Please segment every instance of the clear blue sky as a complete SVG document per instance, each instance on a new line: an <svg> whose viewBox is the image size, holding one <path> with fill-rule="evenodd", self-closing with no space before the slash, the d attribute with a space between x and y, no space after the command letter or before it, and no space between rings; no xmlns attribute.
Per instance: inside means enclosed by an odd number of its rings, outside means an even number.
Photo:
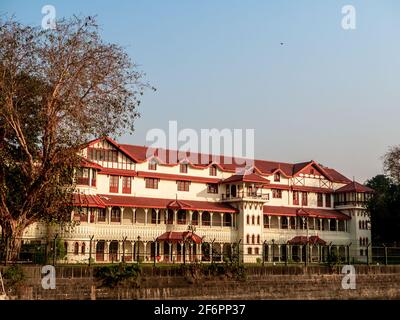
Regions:
<svg viewBox="0 0 400 320"><path fill-rule="evenodd" d="M169 120L178 120L178 128L255 128L256 157L289 162L316 160L362 182L366 179L382 171L381 157L390 145L400 144L400 81L400 0L329 1L153 1L14 1L3 0L0 6L0 13L14 14L23 23L41 25L41 8L48 3L56 7L58 17L67 17L73 14L97 15L105 40L122 45L147 74L146 79L157 88L157 92L147 92L140 109L142 116L137 122L135 135L122 137L118 140L125 143L144 144L147 131L152 128L167 128ZM341 29L342 5L351 4L356 8L356 30Z"/></svg>

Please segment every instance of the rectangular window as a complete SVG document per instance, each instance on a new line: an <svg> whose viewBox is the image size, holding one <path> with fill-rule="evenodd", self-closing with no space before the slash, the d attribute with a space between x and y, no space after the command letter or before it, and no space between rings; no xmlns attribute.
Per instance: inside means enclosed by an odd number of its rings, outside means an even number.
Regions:
<svg viewBox="0 0 400 320"><path fill-rule="evenodd" d="M122 177L122 193L130 194L131 192L131 177L124 177L126 176Z"/></svg>
<svg viewBox="0 0 400 320"><path fill-rule="evenodd" d="M98 148L88 148L88 156L89 160L104 161L114 162L118 162L118 151L114 150Z"/></svg>
<svg viewBox="0 0 400 320"><path fill-rule="evenodd" d="M282 198L282 190L276 189L272 189L272 194L273 198Z"/></svg>
<svg viewBox="0 0 400 320"><path fill-rule="evenodd" d="M323 205L323 194L321 193L317 193L317 205L318 207L322 207Z"/></svg>
<svg viewBox="0 0 400 320"><path fill-rule="evenodd" d="M252 249L250 246L248 249L248 254L251 255L252 255Z"/></svg>
<svg viewBox="0 0 400 320"><path fill-rule="evenodd" d="M297 191L293 191L293 205L299 205L299 192Z"/></svg>
<svg viewBox="0 0 400 320"><path fill-rule="evenodd" d="M190 181L177 181L177 190L180 191L189 191L189 189Z"/></svg>
<svg viewBox="0 0 400 320"><path fill-rule="evenodd" d="M180 164L180 173L187 173L188 171L188 164Z"/></svg>
<svg viewBox="0 0 400 320"><path fill-rule="evenodd" d="M157 163L154 161L150 161L148 164L148 169L151 170L155 170L153 171L157 170Z"/></svg>
<svg viewBox="0 0 400 320"><path fill-rule="evenodd" d="M218 192L218 184L207 184L207 193L217 194Z"/></svg>
<svg viewBox="0 0 400 320"><path fill-rule="evenodd" d="M78 168L76 171L76 183L79 185L89 185L89 169L87 168Z"/></svg>
<svg viewBox="0 0 400 320"><path fill-rule="evenodd" d="M110 188L109 192L116 193L118 193L119 181L119 176L110 175Z"/></svg>
<svg viewBox="0 0 400 320"><path fill-rule="evenodd" d="M96 185L96 170L92 169L92 174L91 185L95 187Z"/></svg>
<svg viewBox="0 0 400 320"><path fill-rule="evenodd" d="M214 166L210 166L209 171L210 176L216 176L217 174L217 168Z"/></svg>
<svg viewBox="0 0 400 320"><path fill-rule="evenodd" d="M303 206L307 206L308 204L308 193L306 192L302 192L302 204Z"/></svg>
<svg viewBox="0 0 400 320"><path fill-rule="evenodd" d="M255 248L255 254L258 255L259 255L259 248L257 248L259 247Z"/></svg>
<svg viewBox="0 0 400 320"><path fill-rule="evenodd" d="M331 207L331 195L329 194L324 195L326 196L326 207Z"/></svg>
<svg viewBox="0 0 400 320"><path fill-rule="evenodd" d="M159 179L153 178L146 178L145 180L145 184L146 188L154 189L158 189L158 183Z"/></svg>

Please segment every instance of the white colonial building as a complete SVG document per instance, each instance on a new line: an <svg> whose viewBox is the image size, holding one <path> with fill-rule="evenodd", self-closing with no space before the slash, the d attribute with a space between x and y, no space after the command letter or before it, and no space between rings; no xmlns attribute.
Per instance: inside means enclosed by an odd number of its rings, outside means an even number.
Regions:
<svg viewBox="0 0 400 320"><path fill-rule="evenodd" d="M255 160L251 168L242 171L235 163L235 159L205 155L189 155L161 149L151 151L148 147L120 144L107 137L91 141L82 151L82 167L77 170L76 181L77 187L71 219L77 222L74 228L49 227L38 224L33 225L24 233L27 241L44 239L55 233L62 239L68 252L65 262L84 262L139 261L157 263L193 261L221 261L225 258L239 257L242 262L323 262L332 251L343 258L361 260L369 253L368 246L371 240L370 222L364 205L373 190L348 179L335 170L321 165L314 161L294 164Z"/></svg>

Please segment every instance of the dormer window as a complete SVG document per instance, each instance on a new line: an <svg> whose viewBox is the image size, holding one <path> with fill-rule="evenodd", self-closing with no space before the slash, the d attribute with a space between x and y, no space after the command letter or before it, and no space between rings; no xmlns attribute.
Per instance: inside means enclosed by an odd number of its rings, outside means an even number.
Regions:
<svg viewBox="0 0 400 320"><path fill-rule="evenodd" d="M274 181L276 182L280 182L280 179L281 177L279 172L276 172L274 175Z"/></svg>
<svg viewBox="0 0 400 320"><path fill-rule="evenodd" d="M211 166L210 166L209 170L210 170L209 172L210 176L216 176L217 174L217 168L213 165Z"/></svg>
<svg viewBox="0 0 400 320"><path fill-rule="evenodd" d="M314 175L314 169L310 169L310 174L313 175Z"/></svg>
<svg viewBox="0 0 400 320"><path fill-rule="evenodd" d="M156 161L152 159L152 160L149 161L148 166L148 170L153 170L153 171L157 170L157 161Z"/></svg>
<svg viewBox="0 0 400 320"><path fill-rule="evenodd" d="M180 173L187 173L188 171L188 164L184 163L181 163L180 166Z"/></svg>

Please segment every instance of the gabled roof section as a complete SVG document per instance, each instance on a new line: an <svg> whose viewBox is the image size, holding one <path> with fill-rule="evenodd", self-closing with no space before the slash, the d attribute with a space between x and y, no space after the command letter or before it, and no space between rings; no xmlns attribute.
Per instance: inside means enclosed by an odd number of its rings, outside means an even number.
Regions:
<svg viewBox="0 0 400 320"><path fill-rule="evenodd" d="M135 162L140 162L136 156L132 153L125 149L125 145L121 145L112 139L106 136L107 137L102 137L91 141L86 144L85 147L89 147L94 144L100 141L104 140L111 144L113 146L118 150L123 153L129 158Z"/></svg>
<svg viewBox="0 0 400 320"><path fill-rule="evenodd" d="M331 181L333 180L329 173L325 171L325 169L318 163L313 160L312 160L308 162L298 163L294 164L293 169L293 176L295 176L303 172L307 169L311 167L313 167L322 175L326 178Z"/></svg>
<svg viewBox="0 0 400 320"><path fill-rule="evenodd" d="M354 181L340 188L335 191L337 193L345 193L349 192L366 193L373 193L374 191L374 190L357 182Z"/></svg>
<svg viewBox="0 0 400 320"><path fill-rule="evenodd" d="M233 175L230 177L226 179L221 182L222 184L236 182L249 182L261 184L268 184L271 182L270 181L255 173L251 173L247 174L239 174Z"/></svg>

